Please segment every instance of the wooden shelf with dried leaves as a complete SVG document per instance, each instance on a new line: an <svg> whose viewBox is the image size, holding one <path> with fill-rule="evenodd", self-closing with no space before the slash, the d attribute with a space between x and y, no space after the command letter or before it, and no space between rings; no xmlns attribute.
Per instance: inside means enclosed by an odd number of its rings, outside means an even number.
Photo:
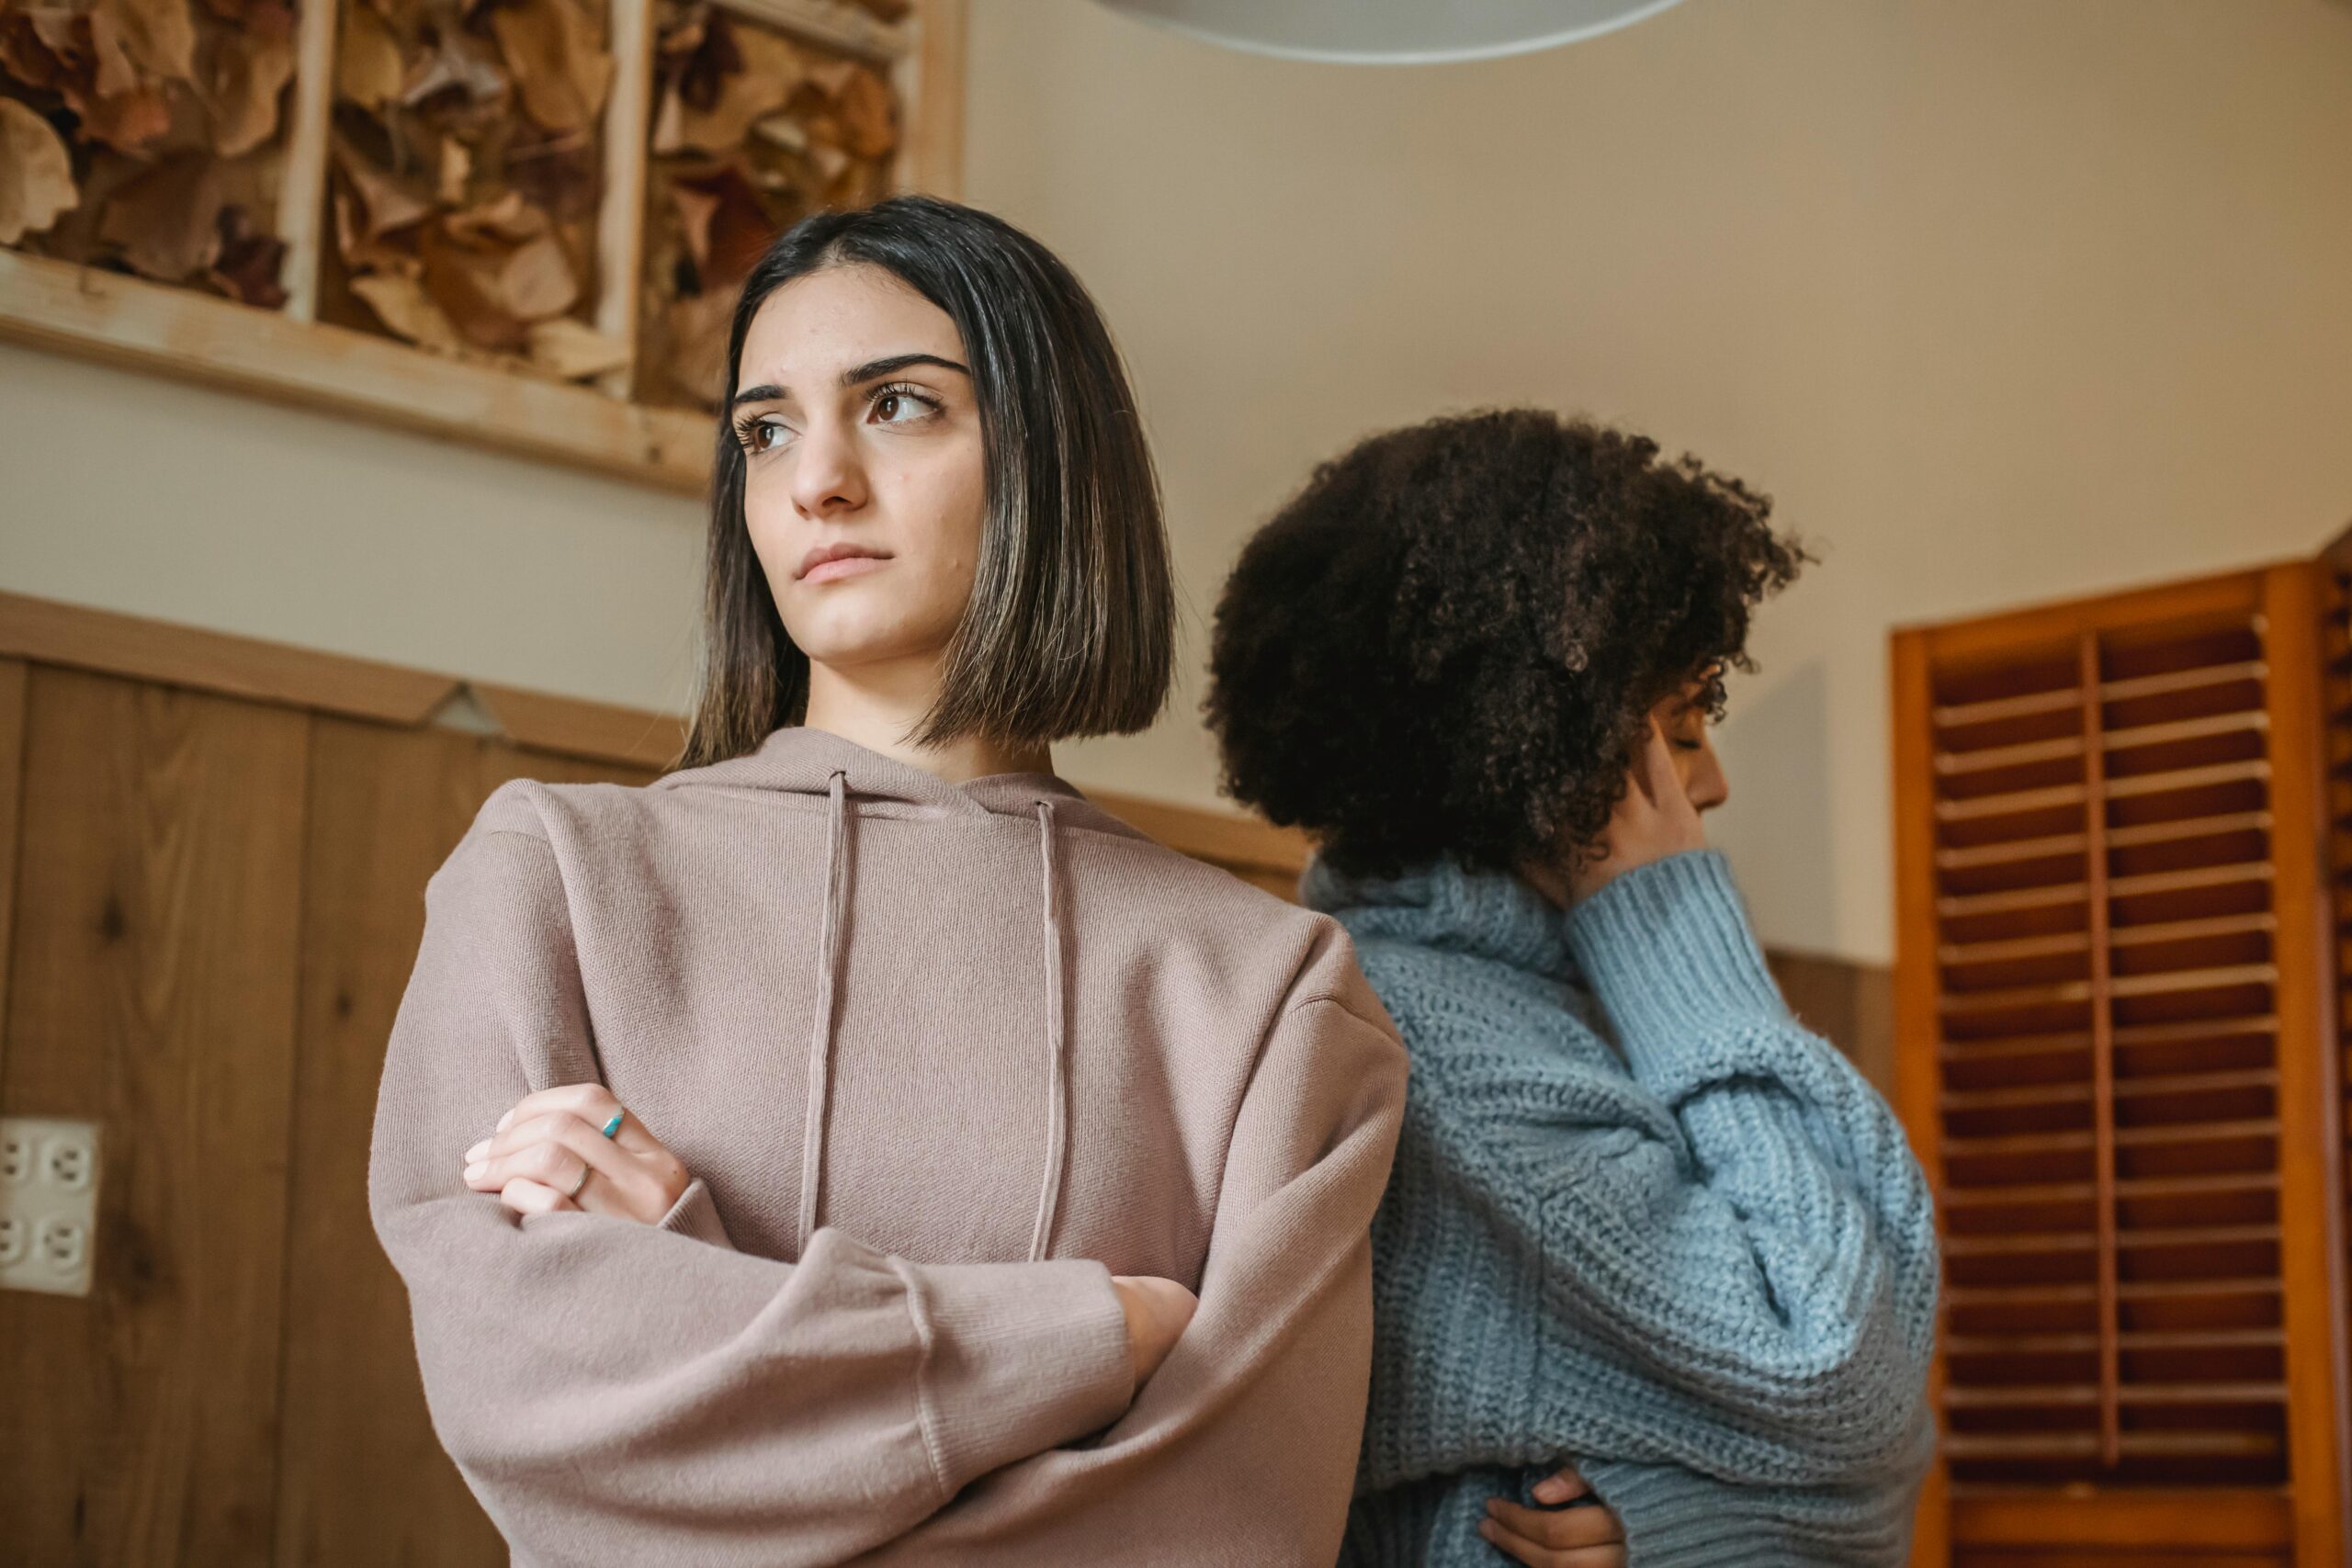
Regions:
<svg viewBox="0 0 2352 1568"><path fill-rule="evenodd" d="M775 233L805 212L913 188L954 195L959 183L964 0L0 0L0 337L690 491L707 479L729 308L743 276Z"/></svg>

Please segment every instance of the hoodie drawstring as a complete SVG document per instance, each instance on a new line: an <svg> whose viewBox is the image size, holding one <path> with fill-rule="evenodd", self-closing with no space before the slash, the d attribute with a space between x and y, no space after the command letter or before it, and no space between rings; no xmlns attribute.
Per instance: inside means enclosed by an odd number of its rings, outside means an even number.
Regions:
<svg viewBox="0 0 2352 1568"><path fill-rule="evenodd" d="M828 871L820 931L813 1034L810 1050L796 1257L804 1252L817 1227L837 986L842 946L848 829L844 773L836 769L829 780Z"/></svg>
<svg viewBox="0 0 2352 1568"><path fill-rule="evenodd" d="M1043 921L1046 948L1046 1029L1049 1077L1046 1167L1028 1260L1045 1261L1057 1210L1068 1143L1065 1071L1063 944L1056 879L1054 813L1050 802L1039 801L1037 807L1043 883Z"/></svg>
<svg viewBox="0 0 2352 1568"><path fill-rule="evenodd" d="M829 779L828 871L821 923L806 1114L796 1257L804 1252L819 1224L820 1187L838 987L845 940L849 824L844 773L836 769ZM1046 1164L1029 1253L1030 1262L1046 1260L1058 1210L1068 1145L1064 949L1055 852L1056 827L1052 803L1040 800L1036 805L1043 890L1043 928L1046 951L1046 1043L1048 1055L1048 1096Z"/></svg>

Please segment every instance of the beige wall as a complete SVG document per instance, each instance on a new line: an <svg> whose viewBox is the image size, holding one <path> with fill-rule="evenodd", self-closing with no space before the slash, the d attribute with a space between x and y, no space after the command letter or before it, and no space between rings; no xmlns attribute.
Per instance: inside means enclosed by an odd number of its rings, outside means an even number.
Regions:
<svg viewBox="0 0 2352 1568"><path fill-rule="evenodd" d="M1868 958L1888 949L1883 640L1888 625L2311 549L2352 513L2352 15L2342 0L1696 0L1601 40L1518 61L1408 72L1319 67L1232 55L1127 22L1080 0L974 0L967 190L1059 248L1099 293L1135 366L1170 497L1195 660L1218 580L1248 531L1317 459L1365 431L1446 408L1525 400L1631 423L1758 482L1826 558L1766 616L1723 740L1736 791L1720 826L1771 941ZM698 521L689 502L390 433L0 347L0 586L623 702L676 704L685 689ZM1066 753L1074 778L1133 792L1207 801L1216 775L1190 684L1152 735Z"/></svg>

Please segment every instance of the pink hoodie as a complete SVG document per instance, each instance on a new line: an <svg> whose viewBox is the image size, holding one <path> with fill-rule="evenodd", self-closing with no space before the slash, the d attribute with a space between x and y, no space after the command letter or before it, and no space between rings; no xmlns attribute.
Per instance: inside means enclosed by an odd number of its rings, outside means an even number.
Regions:
<svg viewBox="0 0 2352 1568"><path fill-rule="evenodd" d="M1404 1052L1337 925L1150 842L1050 775L1000 775L956 786L816 729L782 729L752 754L634 788L512 784L497 791L428 887L426 933L391 1037L376 1124L369 1190L378 1235L408 1285L437 1432L523 1563L1329 1563L1338 1551L1364 1411L1370 1337L1368 1227L1388 1173L1406 1086ZM697 1178L659 1227L576 1213L520 1219L460 1181L460 1155L526 1092L603 1080ZM1170 1276L1201 1295L1192 1325L1148 1384L1136 1389L1113 1273Z"/></svg>

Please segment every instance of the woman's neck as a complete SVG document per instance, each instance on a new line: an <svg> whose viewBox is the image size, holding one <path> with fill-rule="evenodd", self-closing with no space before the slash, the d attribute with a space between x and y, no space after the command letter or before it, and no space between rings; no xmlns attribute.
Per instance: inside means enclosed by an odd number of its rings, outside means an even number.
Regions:
<svg viewBox="0 0 2352 1568"><path fill-rule="evenodd" d="M1011 744L977 738L963 738L928 748L907 739L929 711L936 694L936 668L840 670L812 661L805 724L955 784L999 773L1053 772L1050 748L1043 744Z"/></svg>

